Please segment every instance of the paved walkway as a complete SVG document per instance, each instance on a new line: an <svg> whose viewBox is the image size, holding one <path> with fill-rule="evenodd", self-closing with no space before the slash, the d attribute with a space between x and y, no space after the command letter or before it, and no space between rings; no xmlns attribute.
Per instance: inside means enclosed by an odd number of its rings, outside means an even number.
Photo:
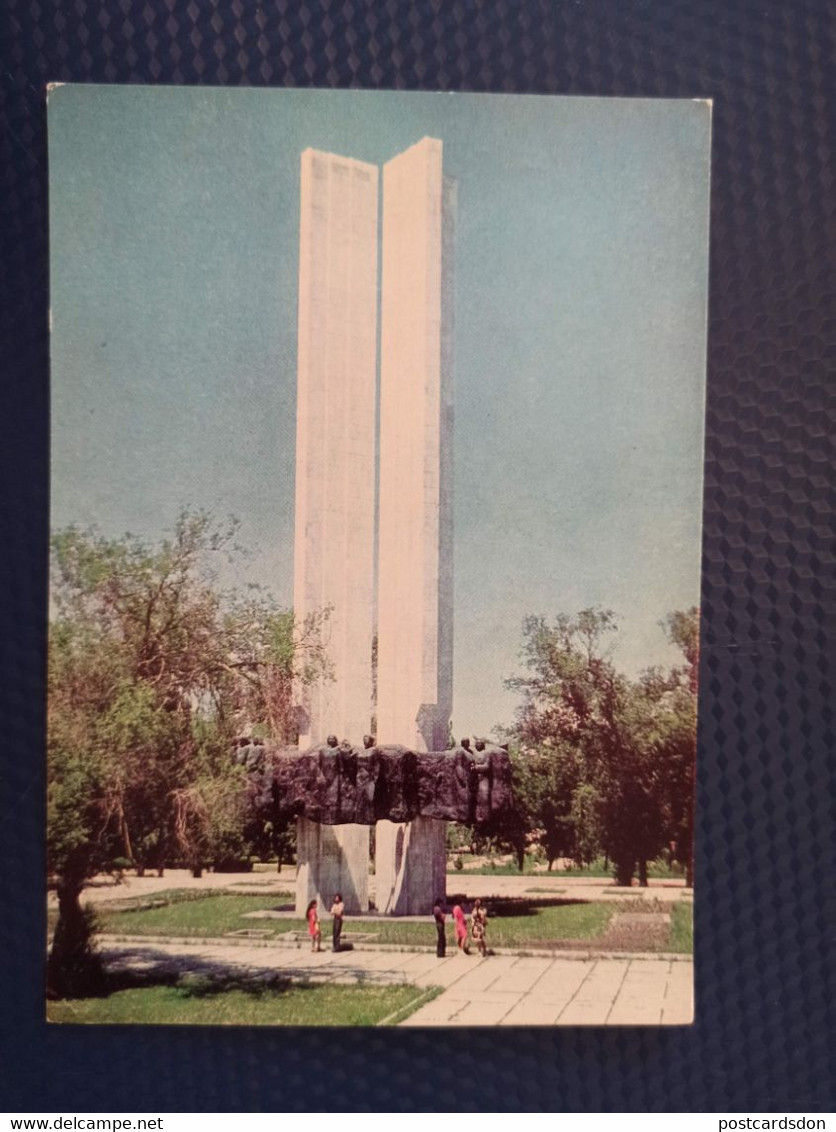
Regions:
<svg viewBox="0 0 836 1132"><path fill-rule="evenodd" d="M679 880L651 880L648 887L618 888L611 879L566 875L559 872L518 875L475 875L464 871L447 873L448 905L456 893L466 893L468 897L529 897L533 899L555 897L583 900L622 900L626 898L670 902L692 898L692 891ZM229 889L234 892L268 896L280 892L290 894L295 890L296 866L284 866L280 874L275 871L232 874L205 872L201 878L194 878L188 870L168 869L162 878L152 874L139 878L129 872L119 885L110 877L98 877L83 890L82 901L97 904L118 900L152 897L172 889ZM373 875L369 879L370 895L374 895L375 879ZM55 894L49 893L50 906L58 903Z"/></svg>
<svg viewBox="0 0 836 1132"><path fill-rule="evenodd" d="M601 958L494 956L484 959L453 954L439 961L431 952L356 951L337 953L294 950L291 954L281 947L134 940L121 943L103 936L100 951L109 969L139 971L158 976L182 975L233 976L252 982L278 976L301 982L359 985L411 984L421 988L441 985L444 992L401 1024L408 1026L579 1025L683 1025L693 1021L693 964L687 959L616 957Z"/></svg>
<svg viewBox="0 0 836 1132"><path fill-rule="evenodd" d="M475 967L456 976L441 996L422 1007L402 1024L406 1026L550 1025L681 1025L693 1022L693 972L692 963L651 958L619 959L520 958L499 956L478 961Z"/></svg>

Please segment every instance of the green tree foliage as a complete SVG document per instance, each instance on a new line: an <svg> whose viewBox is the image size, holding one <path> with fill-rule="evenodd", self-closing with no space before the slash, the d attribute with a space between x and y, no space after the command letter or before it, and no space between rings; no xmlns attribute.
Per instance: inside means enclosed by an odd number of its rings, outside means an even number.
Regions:
<svg viewBox="0 0 836 1132"><path fill-rule="evenodd" d="M693 884L694 805L696 761L697 699L699 673L699 610L693 606L689 611L671 614L662 625L671 642L682 651L686 664L669 673L667 685L660 695L659 720L660 732L659 751L665 767L666 814L673 858L685 867L687 884Z"/></svg>
<svg viewBox="0 0 836 1132"><path fill-rule="evenodd" d="M245 595L224 592L217 583L221 561L235 555L235 524L222 531L207 515L183 513L170 538L151 548L132 536L110 541L94 531L63 530L52 539L51 617L49 644L48 778L48 867L57 880L60 916L54 944L50 971L54 991L65 992L70 953L78 966L82 919L79 897L86 878L119 856L133 861L139 869L161 866L174 856L196 870L215 859L248 852L242 838L246 805L246 772L229 757L233 741L241 733L262 734L284 741L294 740L293 681L308 681L329 670L321 635L328 611L297 627L292 616L254 589Z"/></svg>
<svg viewBox="0 0 836 1132"><path fill-rule="evenodd" d="M564 856L573 856L575 852L575 840L571 812L574 795L580 783L577 753L570 745L547 739L537 746L513 747L511 751L515 802L514 813L523 828L510 847L518 856L533 844L539 845L546 857L550 871L555 860Z"/></svg>
<svg viewBox="0 0 836 1132"><path fill-rule="evenodd" d="M664 624L670 639L682 649L687 665L664 673L653 669L634 682L618 672L611 657L617 626L611 611L587 608L574 617L561 614L550 624L542 617L529 617L524 624L523 661L527 672L506 683L523 695L511 735L515 748L515 792L518 808L551 862L560 855L586 864L602 851L613 861L617 882L628 885L637 867L642 884L647 882L647 863L667 849L686 866L690 878L698 650L697 610L672 614Z"/></svg>

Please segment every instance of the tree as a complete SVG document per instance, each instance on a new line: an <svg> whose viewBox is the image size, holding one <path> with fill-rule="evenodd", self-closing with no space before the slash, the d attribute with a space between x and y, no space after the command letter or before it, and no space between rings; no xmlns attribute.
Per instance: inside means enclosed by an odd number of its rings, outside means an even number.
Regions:
<svg viewBox="0 0 836 1132"><path fill-rule="evenodd" d="M653 716L640 690L624 677L615 676L604 704L600 725L591 731L587 755L588 779L597 792L602 848L613 862L617 884L629 886L637 867L641 885L647 885L647 862L656 858L665 844L664 826L658 769L653 740Z"/></svg>
<svg viewBox="0 0 836 1132"><path fill-rule="evenodd" d="M664 624L671 639L683 649L687 665L665 674L653 669L634 682L617 671L612 660L613 638L617 628L612 612L589 608L572 617L560 613L550 625L540 616L525 620L522 657L527 673L505 683L523 695L513 732L521 751L515 771L515 794L520 796L530 828L535 828L550 861L564 853L585 864L602 850L613 861L617 883L628 885L637 867L641 884L647 884L647 863L673 842L675 858L690 866L698 640L695 611L671 614Z"/></svg>
<svg viewBox="0 0 836 1132"><path fill-rule="evenodd" d="M532 824L541 831L540 841L551 864L557 856L568 855L579 861L598 852L599 816L604 804L596 772L601 770L600 756L611 748L616 737L613 728L617 681L609 656L616 625L612 612L590 608L573 617L560 613L551 625L542 617L529 617L524 621L521 658L527 671L524 675L506 681L506 685L524 695L513 732L520 745L522 766L515 766L515 798L520 784Z"/></svg>
<svg viewBox="0 0 836 1132"><path fill-rule="evenodd" d="M116 856L124 856L141 868L161 865L174 853L196 870L242 841L247 774L229 757L234 738L244 731L265 733L285 741L293 737L292 684L328 673L321 631L328 612L308 619L297 634L292 616L256 590L243 596L219 588L217 564L222 557L234 556L235 523L222 531L206 514L182 514L171 537L152 548L130 535L116 541L71 527L52 538L52 616L49 643L48 780L48 854L50 871L58 878L59 914L51 964L54 990L66 989L69 954L82 964L80 895L86 879Z"/></svg>
<svg viewBox="0 0 836 1132"><path fill-rule="evenodd" d="M521 870L525 848L538 844L545 855L550 872L558 857L577 856L575 829L574 799L580 783L581 772L577 750L557 739L546 739L540 745L511 748L514 789L514 815L523 818L522 830L513 829L517 842L510 847L517 853Z"/></svg>
<svg viewBox="0 0 836 1132"><path fill-rule="evenodd" d="M671 643L678 647L683 653L686 663L683 669L674 669L673 675L682 683L683 679L689 691L695 696L698 688L699 652L699 609L695 606L686 611L677 611L668 615L661 624Z"/></svg>
<svg viewBox="0 0 836 1132"><path fill-rule="evenodd" d="M693 885L693 857L698 683L699 677L699 611L697 607L673 613L662 624L672 644L680 648L685 659L685 666L671 671L664 697L664 709L660 721L660 755L665 761L667 821L674 859L684 866L688 885Z"/></svg>
<svg viewBox="0 0 836 1132"><path fill-rule="evenodd" d="M299 737L295 698L298 688L333 676L331 667L324 641L332 607L310 613L299 623L292 612L280 609L260 592L252 592L244 599L234 598L224 619L223 634L226 656L220 667L230 678L223 685L224 696L218 699L218 710L233 708L239 729L248 730L256 737L269 737L283 744L294 745Z"/></svg>

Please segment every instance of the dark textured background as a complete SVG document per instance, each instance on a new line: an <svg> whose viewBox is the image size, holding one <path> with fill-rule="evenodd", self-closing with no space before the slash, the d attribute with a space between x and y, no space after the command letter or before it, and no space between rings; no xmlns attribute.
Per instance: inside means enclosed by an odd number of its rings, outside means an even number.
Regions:
<svg viewBox="0 0 836 1132"><path fill-rule="evenodd" d="M6 0L3 6L0 165L4 360L0 421L4 550L0 594L0 693L4 763L0 859L5 888L2 908L4 1079L0 1108L11 1110L475 1110L833 1110L836 827L832 721L825 618L832 617L833 420L836 283L834 268L834 137L836 9L814 0L576 0L436 0L432 3L350 0L102 0ZM48 434L45 82L54 81L450 89L715 99L703 599L704 619L698 814L697 962L698 1022L690 1029L339 1033L195 1029L47 1028L42 1021L42 749Z"/></svg>

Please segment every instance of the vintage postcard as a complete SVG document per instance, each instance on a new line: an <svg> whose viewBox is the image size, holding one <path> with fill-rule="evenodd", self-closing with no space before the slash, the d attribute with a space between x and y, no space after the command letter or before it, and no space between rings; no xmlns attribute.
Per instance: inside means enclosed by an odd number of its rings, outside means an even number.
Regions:
<svg viewBox="0 0 836 1132"><path fill-rule="evenodd" d="M52 443L47 839L49 931L47 1018L56 1023L472 1026L683 1025L693 1021L692 904L711 107L707 101L401 93L54 85L49 91Z"/></svg>

